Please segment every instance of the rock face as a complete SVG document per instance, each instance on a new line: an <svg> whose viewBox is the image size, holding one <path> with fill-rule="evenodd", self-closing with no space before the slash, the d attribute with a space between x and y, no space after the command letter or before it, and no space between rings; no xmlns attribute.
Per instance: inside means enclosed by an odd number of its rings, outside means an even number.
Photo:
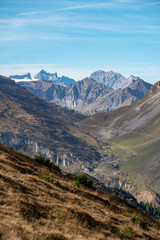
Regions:
<svg viewBox="0 0 160 240"><path fill-rule="evenodd" d="M132 104L143 98L145 96L146 96L151 86L151 84L147 83L142 80L139 80L135 81L127 87L123 89L121 89L115 90L106 95L99 100L89 106L88 109L89 113L93 114L99 112L109 112L121 107L127 106Z"/></svg>
<svg viewBox="0 0 160 240"><path fill-rule="evenodd" d="M133 80L132 76L132 83L127 87L123 89L114 90L108 87L101 83L98 83L94 80L90 78L86 78L82 80L70 85L66 88L62 86L53 84L51 81L46 80L30 82L20 82L19 85L24 87L33 94L48 101L50 101L62 106L70 108L85 114L93 114L99 112L108 112L120 107L130 105L135 102L144 97L148 92L152 84L147 83L142 80Z"/></svg>
<svg viewBox="0 0 160 240"><path fill-rule="evenodd" d="M51 159L55 164L61 167L63 167L65 168L70 166L76 163L80 162L80 160L77 156L77 155L69 151L68 152L64 152L56 151L37 141L35 141L29 138L26 138L22 136L10 133L7 133L3 132L1 133L0 134L0 143L6 146L12 146L16 151L20 151L24 153L33 157L34 157L37 152L39 152L44 156Z"/></svg>
<svg viewBox="0 0 160 240"><path fill-rule="evenodd" d="M32 156L38 151L41 151L46 157L50 157L53 161L60 165L65 167L77 162L92 162L99 160L100 156L95 147L90 147L87 143L71 134L71 131L79 133L80 129L76 126L76 122L85 118L83 115L76 113L72 110L67 109L45 101L34 96L25 89L18 86L15 82L8 78L1 76L0 77L0 142L7 146L9 145L13 146L17 150L26 153Z"/></svg>
<svg viewBox="0 0 160 240"><path fill-rule="evenodd" d="M65 86L69 86L69 85L74 83L76 82L75 80L65 76L58 77L57 73L49 73L44 70L41 70L39 73L34 76L34 79L41 80L49 80L53 82L55 84L59 84Z"/></svg>
<svg viewBox="0 0 160 240"><path fill-rule="evenodd" d="M57 73L48 73L43 69L33 77L35 78L33 79L44 80L54 80L52 81L57 80L58 76L57 77Z"/></svg>
<svg viewBox="0 0 160 240"><path fill-rule="evenodd" d="M98 82L98 83L102 83L109 87L114 89L118 89L120 88L122 89L126 87L130 84L133 83L133 80L142 80L138 77L132 76L132 75L128 78L126 78L120 74L112 71L105 72L105 71L100 70L91 74L90 77L91 78Z"/></svg>
<svg viewBox="0 0 160 240"><path fill-rule="evenodd" d="M16 80L28 80L26 79L31 80L32 79L30 73L26 73L28 74L20 75L10 75L9 78Z"/></svg>
<svg viewBox="0 0 160 240"><path fill-rule="evenodd" d="M158 94L156 93L160 92L160 81L159 81L151 87L149 91L148 96L150 96L154 94Z"/></svg>

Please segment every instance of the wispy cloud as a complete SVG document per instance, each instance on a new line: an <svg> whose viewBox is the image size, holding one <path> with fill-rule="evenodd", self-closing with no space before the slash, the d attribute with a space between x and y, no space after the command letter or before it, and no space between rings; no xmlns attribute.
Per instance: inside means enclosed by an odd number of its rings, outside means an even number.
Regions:
<svg viewBox="0 0 160 240"><path fill-rule="evenodd" d="M150 3L150 5L159 5L160 3L160 2L152 2L154 3Z"/></svg>
<svg viewBox="0 0 160 240"><path fill-rule="evenodd" d="M121 7L127 7L132 4L132 8L133 6L133 4L137 4L140 3L136 0L112 0L107 2L103 2L91 4L87 4L79 5L79 4L68 7L67 7L56 9L58 11L72 10L81 9L98 8L109 7L113 7L113 8L121 5Z"/></svg>
<svg viewBox="0 0 160 240"><path fill-rule="evenodd" d="M113 6L113 5L112 1L111 3L100 3L96 4L82 5L72 6L70 7L55 9L59 11L67 10L82 9L94 8L98 8L99 6L99 8L109 6Z"/></svg>
<svg viewBox="0 0 160 240"><path fill-rule="evenodd" d="M17 16L28 16L38 14L43 12L41 11L34 11L30 12L18 13Z"/></svg>

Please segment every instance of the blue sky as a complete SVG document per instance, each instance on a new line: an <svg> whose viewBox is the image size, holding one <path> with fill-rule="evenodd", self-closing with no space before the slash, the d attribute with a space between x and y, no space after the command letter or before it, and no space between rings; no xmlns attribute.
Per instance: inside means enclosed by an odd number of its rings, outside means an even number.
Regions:
<svg viewBox="0 0 160 240"><path fill-rule="evenodd" d="M50 72L58 72L58 75L67 75L78 80L90 75L94 71L101 69L107 71L111 70L119 72L127 77L132 74L137 75L147 81L154 83L160 79L160 1L138 0L115 0L103 1L88 0L84 1L44 0L0 0L0 74L7 75L18 73L19 74L29 72L33 75L43 68Z"/></svg>

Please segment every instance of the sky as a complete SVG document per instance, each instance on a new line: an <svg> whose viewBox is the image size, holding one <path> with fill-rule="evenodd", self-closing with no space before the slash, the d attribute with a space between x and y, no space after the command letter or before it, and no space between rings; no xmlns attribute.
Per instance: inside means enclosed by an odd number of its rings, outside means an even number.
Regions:
<svg viewBox="0 0 160 240"><path fill-rule="evenodd" d="M127 77L130 75L138 76L149 82L154 83L160 79L160 1L156 0L151 1L149 0L89 0L73 0L34 0L30 1L26 0L0 0L0 74L8 76L12 74L22 74L30 72L33 76L42 69L52 73L57 72L59 76L64 75L79 80L90 75L94 71L101 70L108 71L112 70L118 72Z"/></svg>

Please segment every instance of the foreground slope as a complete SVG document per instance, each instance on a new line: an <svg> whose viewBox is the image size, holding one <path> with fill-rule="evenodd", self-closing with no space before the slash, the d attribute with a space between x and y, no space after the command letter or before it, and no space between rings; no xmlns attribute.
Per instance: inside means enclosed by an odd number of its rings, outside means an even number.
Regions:
<svg viewBox="0 0 160 240"><path fill-rule="evenodd" d="M153 202L156 198L156 203L160 203L160 171L159 173L160 166L160 138L159 134L160 128L160 82L158 82L153 86L151 88L147 96L133 105L116 110L111 113L103 113L95 115L80 123L81 127L88 130L99 139L105 143L110 143L113 148L113 152L117 151L117 169L115 168L110 171L118 178L128 180L131 185L131 190L139 199Z"/></svg>
<svg viewBox="0 0 160 240"><path fill-rule="evenodd" d="M9 145L13 146L17 150L19 150L33 156L38 151L42 152L44 155L49 157L60 166L64 166L65 167L74 163L83 161L90 162L95 161L99 159L99 155L94 147L89 146L86 142L77 137L72 135L70 131L76 131L78 136L80 129L76 126L76 122L85 118L83 115L76 113L72 110L66 109L38 98L31 94L27 90L16 85L15 82L10 79L0 75L0 142L7 146Z"/></svg>
<svg viewBox="0 0 160 240"><path fill-rule="evenodd" d="M93 187L89 189L83 186L79 188L74 187L73 182L73 175L62 173L59 171L48 168L38 163L33 159L0 145L0 202L1 206L0 213L0 238L4 240L65 240L70 239L81 240L85 239L92 240L142 239L159 239L160 233L160 225L145 215L140 211L130 206L122 200L114 196L103 193ZM134 218L140 219L143 224L135 223Z"/></svg>

